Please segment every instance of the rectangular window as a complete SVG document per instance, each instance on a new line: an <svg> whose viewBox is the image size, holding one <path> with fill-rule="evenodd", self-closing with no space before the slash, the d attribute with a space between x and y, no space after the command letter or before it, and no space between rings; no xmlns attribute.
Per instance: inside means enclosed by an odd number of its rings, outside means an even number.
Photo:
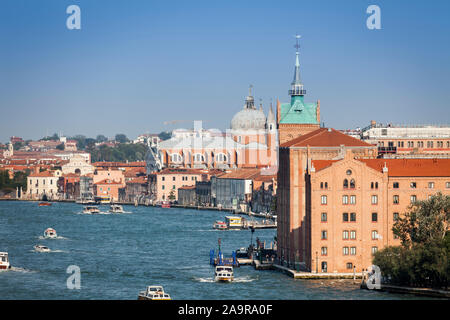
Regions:
<svg viewBox="0 0 450 320"><path fill-rule="evenodd" d="M399 204L399 196L398 195L394 195L393 198L393 203L395 204Z"/></svg>
<svg viewBox="0 0 450 320"><path fill-rule="evenodd" d="M165 188L165 185L162 185L162 190L166 189Z"/></svg>
<svg viewBox="0 0 450 320"><path fill-rule="evenodd" d="M349 220L349 218L348 213L344 213L342 214L343 220L343 222L348 222Z"/></svg>
<svg viewBox="0 0 450 320"><path fill-rule="evenodd" d="M348 240L349 236L349 231L348 230L344 230L343 233L343 238L344 240Z"/></svg>
<svg viewBox="0 0 450 320"><path fill-rule="evenodd" d="M347 269L353 269L353 264L351 263L347 263L346 266Z"/></svg>
<svg viewBox="0 0 450 320"><path fill-rule="evenodd" d="M327 196L326 195L322 195L321 198L321 203L322 205L326 205L327 203Z"/></svg>
<svg viewBox="0 0 450 320"><path fill-rule="evenodd" d="M378 247L374 246L373 245L371 252L372 250L372 254L374 254L378 251Z"/></svg>
<svg viewBox="0 0 450 320"><path fill-rule="evenodd" d="M350 220L351 222L355 222L356 220L356 213L351 213L350 216Z"/></svg>
<svg viewBox="0 0 450 320"><path fill-rule="evenodd" d="M356 247L351 247L350 250L350 254L352 255L356 255Z"/></svg>
<svg viewBox="0 0 450 320"><path fill-rule="evenodd" d="M434 189L434 182L429 182L428 184L428 188L433 189Z"/></svg>
<svg viewBox="0 0 450 320"><path fill-rule="evenodd" d="M372 222L376 222L378 221L377 217L378 219L377 214L378 213L372 213Z"/></svg>
<svg viewBox="0 0 450 320"><path fill-rule="evenodd" d="M327 213L322 213L321 216L321 221L323 222L327 222Z"/></svg>
<svg viewBox="0 0 450 320"><path fill-rule="evenodd" d="M326 273L327 271L327 262L323 261L321 264L321 268L323 273Z"/></svg>
<svg viewBox="0 0 450 320"><path fill-rule="evenodd" d="M417 200L417 199L416 195L411 195L410 198L411 203L415 203Z"/></svg>
<svg viewBox="0 0 450 320"><path fill-rule="evenodd" d="M350 239L355 240L356 238L356 230L352 230L351 232L350 230Z"/></svg>
<svg viewBox="0 0 450 320"><path fill-rule="evenodd" d="M393 218L394 222L398 220L399 218L399 213L395 212L394 214L393 212Z"/></svg>
<svg viewBox="0 0 450 320"><path fill-rule="evenodd" d="M175 175L173 178L172 176L172 180L175 181L176 179Z"/></svg>
<svg viewBox="0 0 450 320"><path fill-rule="evenodd" d="M350 198L350 204L355 204L356 202L356 196L355 195L351 195Z"/></svg>
<svg viewBox="0 0 450 320"><path fill-rule="evenodd" d="M372 240L377 240L378 238L378 232L375 230L373 230L372 233Z"/></svg>
<svg viewBox="0 0 450 320"><path fill-rule="evenodd" d="M446 188L450 188L450 182L446 182Z"/></svg>
<svg viewBox="0 0 450 320"><path fill-rule="evenodd" d="M345 194L342 198L342 203L344 204L348 204L348 196L346 195Z"/></svg>
<svg viewBox="0 0 450 320"><path fill-rule="evenodd" d="M372 195L371 202L373 204L378 204L378 199L377 195Z"/></svg>
<svg viewBox="0 0 450 320"><path fill-rule="evenodd" d="M321 233L321 239L323 240L327 240L327 231L326 230L322 230Z"/></svg>
<svg viewBox="0 0 450 320"><path fill-rule="evenodd" d="M398 182L394 182L393 184L393 188L397 189L398 187L399 189L399 183Z"/></svg>
<svg viewBox="0 0 450 320"><path fill-rule="evenodd" d="M321 254L322 256L326 256L327 254L327 247L322 247L321 250Z"/></svg>
<svg viewBox="0 0 450 320"><path fill-rule="evenodd" d="M411 182L410 185L411 188L416 188L416 182Z"/></svg>
<svg viewBox="0 0 450 320"><path fill-rule="evenodd" d="M343 247L343 255L348 255L349 253L349 247Z"/></svg>
<svg viewBox="0 0 450 320"><path fill-rule="evenodd" d="M162 177L162 181L165 181L165 177Z"/></svg>

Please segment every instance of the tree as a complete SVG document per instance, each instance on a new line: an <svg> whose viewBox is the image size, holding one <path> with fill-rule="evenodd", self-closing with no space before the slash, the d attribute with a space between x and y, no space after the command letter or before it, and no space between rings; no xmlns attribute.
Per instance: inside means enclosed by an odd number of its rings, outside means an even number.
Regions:
<svg viewBox="0 0 450 320"><path fill-rule="evenodd" d="M51 136L47 136L42 138L41 140L48 140L46 141L50 140L57 141L59 140L59 135L56 133L55 133Z"/></svg>
<svg viewBox="0 0 450 320"><path fill-rule="evenodd" d="M158 137L162 140L167 140L171 138L171 132L165 131L161 132L158 135Z"/></svg>
<svg viewBox="0 0 450 320"><path fill-rule="evenodd" d="M125 134L116 134L115 139L117 142L121 143L125 143L129 141L129 140L126 136Z"/></svg>
<svg viewBox="0 0 450 320"><path fill-rule="evenodd" d="M172 189L169 194L168 197L169 200L171 201L175 200L176 196L175 195L175 191Z"/></svg>
<svg viewBox="0 0 450 320"><path fill-rule="evenodd" d="M439 193L426 200L417 202L411 205L403 216L396 221L393 227L393 232L401 239L401 246L388 247L375 253L373 263L379 266L385 280L395 284L411 286L443 288L447 288L450 280L450 235L448 222L450 211L450 197Z"/></svg>
<svg viewBox="0 0 450 320"><path fill-rule="evenodd" d="M62 143L58 145L57 144L56 149L60 150L64 150L64 143Z"/></svg>
<svg viewBox="0 0 450 320"><path fill-rule="evenodd" d="M106 142L108 140L106 136L99 134L101 135L97 135L96 140L96 142L100 143L101 142Z"/></svg>
<svg viewBox="0 0 450 320"><path fill-rule="evenodd" d="M415 243L425 243L429 242L440 241L444 238L449 226L450 210L450 196L444 196L440 192L427 200L421 201L417 201L410 206L404 216L399 218L395 223L392 231L400 238L403 245L408 247Z"/></svg>

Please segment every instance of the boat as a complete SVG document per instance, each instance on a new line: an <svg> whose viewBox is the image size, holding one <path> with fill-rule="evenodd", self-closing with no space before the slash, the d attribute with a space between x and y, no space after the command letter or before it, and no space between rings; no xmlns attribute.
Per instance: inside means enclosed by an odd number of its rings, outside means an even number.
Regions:
<svg viewBox="0 0 450 320"><path fill-rule="evenodd" d="M35 245L35 251L40 252L50 252L50 249L48 247L41 245Z"/></svg>
<svg viewBox="0 0 450 320"><path fill-rule="evenodd" d="M225 218L226 220L226 224L229 229L241 229L245 228L245 219L241 217L231 216L227 216Z"/></svg>
<svg viewBox="0 0 450 320"><path fill-rule="evenodd" d="M12 268L11 267L8 256L8 253L6 252L0 252L0 270L4 270Z"/></svg>
<svg viewBox="0 0 450 320"><path fill-rule="evenodd" d="M49 202L41 202L37 205L40 206L50 206L53 204Z"/></svg>
<svg viewBox="0 0 450 320"><path fill-rule="evenodd" d="M108 195L98 195L100 196L95 196L94 201L95 199L95 203L106 204L110 204L111 202L111 197Z"/></svg>
<svg viewBox="0 0 450 320"><path fill-rule="evenodd" d="M138 296L138 300L171 300L171 298L169 294L164 292L164 290L162 286L148 286L146 290L144 291L139 292Z"/></svg>
<svg viewBox="0 0 450 320"><path fill-rule="evenodd" d="M44 232L44 237L47 238L56 238L57 236L56 230L52 228L47 228Z"/></svg>
<svg viewBox="0 0 450 320"><path fill-rule="evenodd" d="M97 206L85 206L83 212L85 214L91 214L100 213L100 211Z"/></svg>
<svg viewBox="0 0 450 320"><path fill-rule="evenodd" d="M171 206L169 201L162 201L161 203L161 207L164 208L170 208Z"/></svg>
<svg viewBox="0 0 450 320"><path fill-rule="evenodd" d="M226 230L228 228L226 223L223 221L215 221L214 225L213 223L213 228L219 230Z"/></svg>
<svg viewBox="0 0 450 320"><path fill-rule="evenodd" d="M233 273L233 267L231 266L218 265L215 269L215 273L214 280L218 282L229 282L233 281L234 278Z"/></svg>
<svg viewBox="0 0 450 320"><path fill-rule="evenodd" d="M110 207L109 212L114 213L124 213L123 207L121 205L113 204Z"/></svg>
<svg viewBox="0 0 450 320"><path fill-rule="evenodd" d="M248 249L244 247L237 249L236 252L236 257L239 258L248 258Z"/></svg>

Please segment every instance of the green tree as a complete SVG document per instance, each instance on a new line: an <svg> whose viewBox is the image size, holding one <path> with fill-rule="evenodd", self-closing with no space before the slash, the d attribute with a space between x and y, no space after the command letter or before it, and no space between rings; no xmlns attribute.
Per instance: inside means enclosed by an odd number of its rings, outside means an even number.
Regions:
<svg viewBox="0 0 450 320"><path fill-rule="evenodd" d="M120 143L125 143L129 141L129 140L126 136L125 134L116 134L115 136L115 140Z"/></svg>
<svg viewBox="0 0 450 320"><path fill-rule="evenodd" d="M62 143L58 145L57 144L56 149L60 150L64 150L64 143Z"/></svg>
<svg viewBox="0 0 450 320"><path fill-rule="evenodd" d="M99 134L101 135L97 135L96 140L96 142L106 142L108 140L106 136Z"/></svg>
<svg viewBox="0 0 450 320"><path fill-rule="evenodd" d="M162 140L167 140L171 138L171 132L165 131L161 132L158 135L158 137Z"/></svg>
<svg viewBox="0 0 450 320"><path fill-rule="evenodd" d="M175 195L175 191L172 189L169 194L168 197L169 200L171 201L175 200L176 196Z"/></svg>

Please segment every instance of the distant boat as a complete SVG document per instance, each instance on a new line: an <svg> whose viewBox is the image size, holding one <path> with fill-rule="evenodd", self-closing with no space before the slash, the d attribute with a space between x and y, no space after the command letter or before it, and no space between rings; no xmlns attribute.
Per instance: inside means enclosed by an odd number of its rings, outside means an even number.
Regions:
<svg viewBox="0 0 450 320"><path fill-rule="evenodd" d="M41 202L37 205L40 206L50 206L53 204L49 202Z"/></svg>
<svg viewBox="0 0 450 320"><path fill-rule="evenodd" d="M56 230L52 228L47 228L44 232L44 237L47 238L56 238L57 236Z"/></svg>
<svg viewBox="0 0 450 320"><path fill-rule="evenodd" d="M114 213L124 213L123 207L120 205L116 205L114 204L110 206L109 212Z"/></svg>
<svg viewBox="0 0 450 320"><path fill-rule="evenodd" d="M40 252L50 252L50 249L48 247L41 245L35 245L35 251Z"/></svg>
<svg viewBox="0 0 450 320"><path fill-rule="evenodd" d="M171 298L169 294L165 293L163 287L161 286L148 286L146 290L144 291L139 292L138 296L138 300L171 300Z"/></svg>
<svg viewBox="0 0 450 320"><path fill-rule="evenodd" d="M161 207L164 208L170 208L171 206L170 202L168 201L162 201L161 203Z"/></svg>
<svg viewBox="0 0 450 320"><path fill-rule="evenodd" d="M227 224L223 221L217 221L213 224L213 228L217 230L226 230L228 229Z"/></svg>
<svg viewBox="0 0 450 320"><path fill-rule="evenodd" d="M85 206L83 212L85 214L91 214L100 213L100 211L97 206Z"/></svg>
<svg viewBox="0 0 450 320"><path fill-rule="evenodd" d="M11 267L8 256L8 253L6 252L0 252L0 270L4 270L12 268Z"/></svg>
<svg viewBox="0 0 450 320"><path fill-rule="evenodd" d="M215 281L220 282L232 282L234 278L233 272L233 268L232 266L228 266L218 265L215 269L215 278L214 276Z"/></svg>

